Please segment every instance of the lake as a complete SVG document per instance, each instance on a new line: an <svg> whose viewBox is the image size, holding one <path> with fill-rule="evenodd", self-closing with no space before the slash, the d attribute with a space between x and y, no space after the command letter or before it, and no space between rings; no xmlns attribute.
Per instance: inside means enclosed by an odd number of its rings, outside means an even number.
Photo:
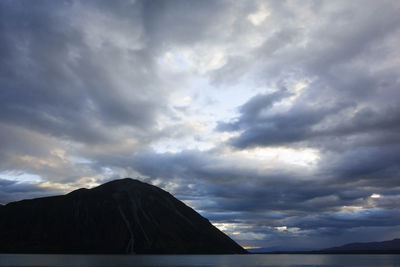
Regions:
<svg viewBox="0 0 400 267"><path fill-rule="evenodd" d="M346 266L355 267L366 267L370 266L389 267L400 266L400 255L308 255L304 254L300 255L287 254L271 255L169 255L60 255L38 254L34 255L30 254L0 254L0 266L35 266L39 267L52 266L56 267L67 266L75 267L79 266L83 267L88 266L104 266L125 267L123 266L172 267L182 266L189 267L260 267L264 266L287 267L303 267L307 266L322 267L342 267Z"/></svg>

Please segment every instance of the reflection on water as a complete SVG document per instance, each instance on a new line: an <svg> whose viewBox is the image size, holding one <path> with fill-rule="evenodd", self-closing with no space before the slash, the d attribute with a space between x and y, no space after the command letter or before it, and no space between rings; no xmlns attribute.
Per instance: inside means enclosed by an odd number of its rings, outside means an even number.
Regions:
<svg viewBox="0 0 400 267"><path fill-rule="evenodd" d="M44 267L53 266L55 267L68 266L74 267L79 266L113 266L117 267L128 266L141 266L154 267L158 266L169 267L183 266L188 267L210 267L260 267L264 266L287 267L303 267L307 266L312 267L342 267L346 266L357 267L367 267L371 266L388 267L396 267L400 266L400 255L282 255L284 254L276 255L53 255L43 254L39 255L17 254L0 254L0 266L37 266Z"/></svg>

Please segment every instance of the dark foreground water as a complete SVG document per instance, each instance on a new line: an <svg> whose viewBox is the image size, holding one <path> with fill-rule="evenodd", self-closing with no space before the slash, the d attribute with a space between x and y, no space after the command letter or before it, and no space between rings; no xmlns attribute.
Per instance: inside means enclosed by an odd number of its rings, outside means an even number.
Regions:
<svg viewBox="0 0 400 267"><path fill-rule="evenodd" d="M282 255L183 255L49 255L45 254L39 255L17 254L0 254L0 266L53 266L57 267L62 266L113 266L117 267L128 266L138 266L157 267L155 266L170 267L182 266L189 267L193 266L200 267L212 266L225 267L254 267L258 266L295 267L305 266L322 267L342 267L346 266L355 267L368 267L372 266L385 267L389 267L400 266L400 255Z"/></svg>

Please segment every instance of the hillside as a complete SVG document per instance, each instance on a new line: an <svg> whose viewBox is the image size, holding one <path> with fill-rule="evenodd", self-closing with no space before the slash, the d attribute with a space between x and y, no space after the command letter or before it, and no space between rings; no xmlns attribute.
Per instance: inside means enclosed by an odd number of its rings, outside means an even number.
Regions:
<svg viewBox="0 0 400 267"><path fill-rule="evenodd" d="M214 226L206 219L167 192L157 187L129 178L112 181L92 189L80 189L65 195L13 202L0 207L0 253L159 253L163 254L168 253L214 254L219 253L245 253L246 251Z"/></svg>

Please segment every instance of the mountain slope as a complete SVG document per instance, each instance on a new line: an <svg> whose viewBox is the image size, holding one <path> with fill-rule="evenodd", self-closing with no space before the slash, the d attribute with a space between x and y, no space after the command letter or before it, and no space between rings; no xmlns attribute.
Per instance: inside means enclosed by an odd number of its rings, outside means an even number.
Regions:
<svg viewBox="0 0 400 267"><path fill-rule="evenodd" d="M379 252L383 252L387 251L396 252L394 251L400 252L400 239L392 239L394 240L378 242L356 243L352 243L337 247L328 248L320 251L324 252Z"/></svg>
<svg viewBox="0 0 400 267"><path fill-rule="evenodd" d="M243 253L247 252L227 236L216 228L206 219L167 192L159 188L130 178L113 181L92 189L80 189L65 195L12 202L0 208L0 252L5 253L175 253Z"/></svg>

